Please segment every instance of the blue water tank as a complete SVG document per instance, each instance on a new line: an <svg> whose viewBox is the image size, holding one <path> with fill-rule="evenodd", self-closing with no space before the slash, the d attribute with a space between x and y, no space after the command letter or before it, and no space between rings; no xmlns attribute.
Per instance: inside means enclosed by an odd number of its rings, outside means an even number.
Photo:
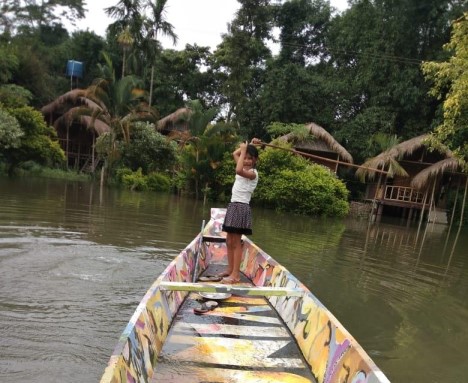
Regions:
<svg viewBox="0 0 468 383"><path fill-rule="evenodd" d="M83 63L78 61L72 60L68 60L67 64L66 73L67 76L81 78L83 77Z"/></svg>

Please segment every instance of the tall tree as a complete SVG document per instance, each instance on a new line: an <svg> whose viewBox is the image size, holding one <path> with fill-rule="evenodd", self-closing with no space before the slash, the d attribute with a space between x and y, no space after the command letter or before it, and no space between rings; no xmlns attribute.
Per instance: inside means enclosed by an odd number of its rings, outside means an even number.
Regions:
<svg viewBox="0 0 468 383"><path fill-rule="evenodd" d="M174 46L177 42L178 38L174 31L173 25L168 22L166 18L166 10L167 0L154 0L152 1L148 1L147 7L151 14L145 18L144 26L145 32L145 39L144 44L148 58L151 63L150 90L149 95L149 105L151 106L152 102L154 78L155 58L158 48L157 41L159 34L172 38Z"/></svg>
<svg viewBox="0 0 468 383"><path fill-rule="evenodd" d="M232 124L221 122L213 124L214 119L218 113L218 108L204 108L199 100L194 100L187 103L187 106L191 111L188 127L188 131L185 135L182 146L182 157L185 170L185 179L194 187L189 187L189 190L195 190L195 194L197 199L201 190L204 193L205 199L209 192L214 193L213 197L217 197L221 186L217 181L217 169L221 165L223 158L227 151L232 149L232 145L237 139Z"/></svg>
<svg viewBox="0 0 468 383"><path fill-rule="evenodd" d="M304 66L311 63L316 63L327 53L325 44L327 35L326 34L331 18L331 8L329 2L324 0L291 0L286 2L277 10L276 23L280 31L279 38L280 48L279 59L282 62L295 63Z"/></svg>
<svg viewBox="0 0 468 383"><path fill-rule="evenodd" d="M119 35L117 39L119 45L123 48L122 79L125 75L126 61L128 51L130 50L133 45L134 41L134 39L130 32L130 28L127 26Z"/></svg>
<svg viewBox="0 0 468 383"><path fill-rule="evenodd" d="M216 83L216 79L208 63L212 55L208 47L203 47L187 45L185 49L178 51L170 49L163 50L155 59L155 70L158 74L154 80L155 89L154 87L153 99L157 101L157 109L162 116L167 115L184 106L187 100L200 100L202 105L210 107L217 106L219 95L215 93Z"/></svg>
<svg viewBox="0 0 468 383"><path fill-rule="evenodd" d="M82 87L85 87L92 83L94 79L100 76L98 65L98 63L103 63L102 54L103 51L108 49L107 45L102 37L91 31L78 31L73 33L71 37L63 45L62 50L62 54L60 57L60 62L56 65L62 65L57 68L57 74L63 74L63 64L66 60L71 59L83 62L84 67L83 76L81 80Z"/></svg>
<svg viewBox="0 0 468 383"><path fill-rule="evenodd" d="M295 123L317 122L321 125L328 126L333 114L330 104L330 95L328 89L328 74L325 67L322 63L327 55L326 46L327 32L331 17L331 9L328 1L296 0L291 0L276 8L276 25L280 31L279 36L280 51L275 60L270 60L267 67L265 78L261 91L260 108L263 114L263 119L267 125L272 122Z"/></svg>
<svg viewBox="0 0 468 383"><path fill-rule="evenodd" d="M2 15L0 18L0 30L11 32L13 28L18 28L18 26L24 25L35 28L60 23L63 18L67 19L73 23L77 20L85 17L85 4L84 0L11 0L2 2Z"/></svg>
<svg viewBox="0 0 468 383"><path fill-rule="evenodd" d="M221 91L227 98L227 120L235 119L244 129L245 135L250 135L262 122L252 118L252 111L257 110L258 94L263 81L264 69L267 59L271 57L271 52L265 43L272 38L273 19L274 15L272 1L268 0L239 0L241 6L234 19L229 25L227 34L223 35L223 40L214 53L214 68L221 80Z"/></svg>
<svg viewBox="0 0 468 383"><path fill-rule="evenodd" d="M436 109L436 103L427 96L428 87L425 83L420 67L421 61L430 58L440 57L442 44L448 41L450 21L454 15L460 14L464 2L460 0L429 0L422 3L416 0L355 0L349 10L334 19L328 43L329 57L329 64L335 69L332 84L335 88L334 93L341 95L335 102L337 120L336 127L340 139L355 142L358 146L349 149L360 159L358 154L362 151L360 137L364 135L369 136L379 131L382 122L392 123L384 133L398 135L405 139L427 132L430 128Z"/></svg>
<svg viewBox="0 0 468 383"><path fill-rule="evenodd" d="M121 62L122 68L122 77L124 77L128 65L127 61L129 57L136 54L141 48L144 38L143 32L144 6L142 0L119 0L116 5L105 8L106 14L117 21L109 25L107 32L107 37L110 44L115 49L122 48L124 52L123 58L113 52L113 61L116 66Z"/></svg>
<svg viewBox="0 0 468 383"><path fill-rule="evenodd" d="M443 146L448 147L460 161L463 164L465 172L468 172L468 12L466 12L453 23L452 37L449 43L445 45L445 49L453 54L447 61L441 62L425 62L422 66L424 72L427 78L433 82L433 86L431 89L431 94L436 97L443 100L443 119L433 132L431 143L434 147Z"/></svg>

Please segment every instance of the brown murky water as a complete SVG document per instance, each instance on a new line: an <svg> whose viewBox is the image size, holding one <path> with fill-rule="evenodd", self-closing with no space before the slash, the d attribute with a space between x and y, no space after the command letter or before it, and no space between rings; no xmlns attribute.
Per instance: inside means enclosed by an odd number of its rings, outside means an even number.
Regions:
<svg viewBox="0 0 468 383"><path fill-rule="evenodd" d="M139 193L107 189L102 194L90 184L38 179L11 180L0 178L0 374L2 382L89 382L98 381L121 332L148 287L169 262L199 232L201 221L209 218L209 207L193 200L166 195ZM426 230L390 222L368 226L367 222L352 220L326 220L282 214L256 207L254 211L254 241L304 282L354 336L393 382L466 382L468 368L468 230L463 230L453 251L453 234L447 239L447 226L429 225Z"/></svg>

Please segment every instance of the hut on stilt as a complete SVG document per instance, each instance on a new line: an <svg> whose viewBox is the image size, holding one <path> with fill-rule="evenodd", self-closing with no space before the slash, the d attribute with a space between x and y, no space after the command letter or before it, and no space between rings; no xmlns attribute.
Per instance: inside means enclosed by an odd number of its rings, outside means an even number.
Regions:
<svg viewBox="0 0 468 383"><path fill-rule="evenodd" d="M392 147L367 161L356 171L356 176L368 182L364 199L373 203L372 219L379 220L382 215L388 215L399 216L409 221L424 217L442 223L446 223L446 191L452 187L457 176L456 171L458 163L449 151L442 152L435 150L430 150L426 144L427 135L422 135L400 143ZM376 181L377 172L367 168L386 170L387 174L380 172Z"/></svg>
<svg viewBox="0 0 468 383"><path fill-rule="evenodd" d="M67 167L80 171L94 171L99 163L99 159L96 153L95 148L96 139L102 134L110 131L109 125L98 119L94 119L90 116L82 113L83 109L94 110L101 108L93 101L87 97L85 89L73 89L43 107L41 111L45 119L50 125L54 127L57 133L59 142L66 155L67 161Z"/></svg>

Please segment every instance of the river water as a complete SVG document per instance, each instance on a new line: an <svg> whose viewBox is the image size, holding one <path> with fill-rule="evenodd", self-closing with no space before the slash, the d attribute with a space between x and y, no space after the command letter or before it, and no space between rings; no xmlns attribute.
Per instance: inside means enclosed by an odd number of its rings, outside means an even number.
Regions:
<svg viewBox="0 0 468 383"><path fill-rule="evenodd" d="M0 382L98 382L122 331L144 293L161 271L199 232L202 220L209 218L209 208L194 200L170 195L106 189L101 192L93 184L31 178L11 180L0 177ZM420 228L396 221L370 225L366 222L352 219L336 220L294 216L254 207L254 241L298 277L334 314L359 342L392 382L467 382L468 371L468 230L462 230L455 246L456 227L447 237L448 226L431 225Z"/></svg>

